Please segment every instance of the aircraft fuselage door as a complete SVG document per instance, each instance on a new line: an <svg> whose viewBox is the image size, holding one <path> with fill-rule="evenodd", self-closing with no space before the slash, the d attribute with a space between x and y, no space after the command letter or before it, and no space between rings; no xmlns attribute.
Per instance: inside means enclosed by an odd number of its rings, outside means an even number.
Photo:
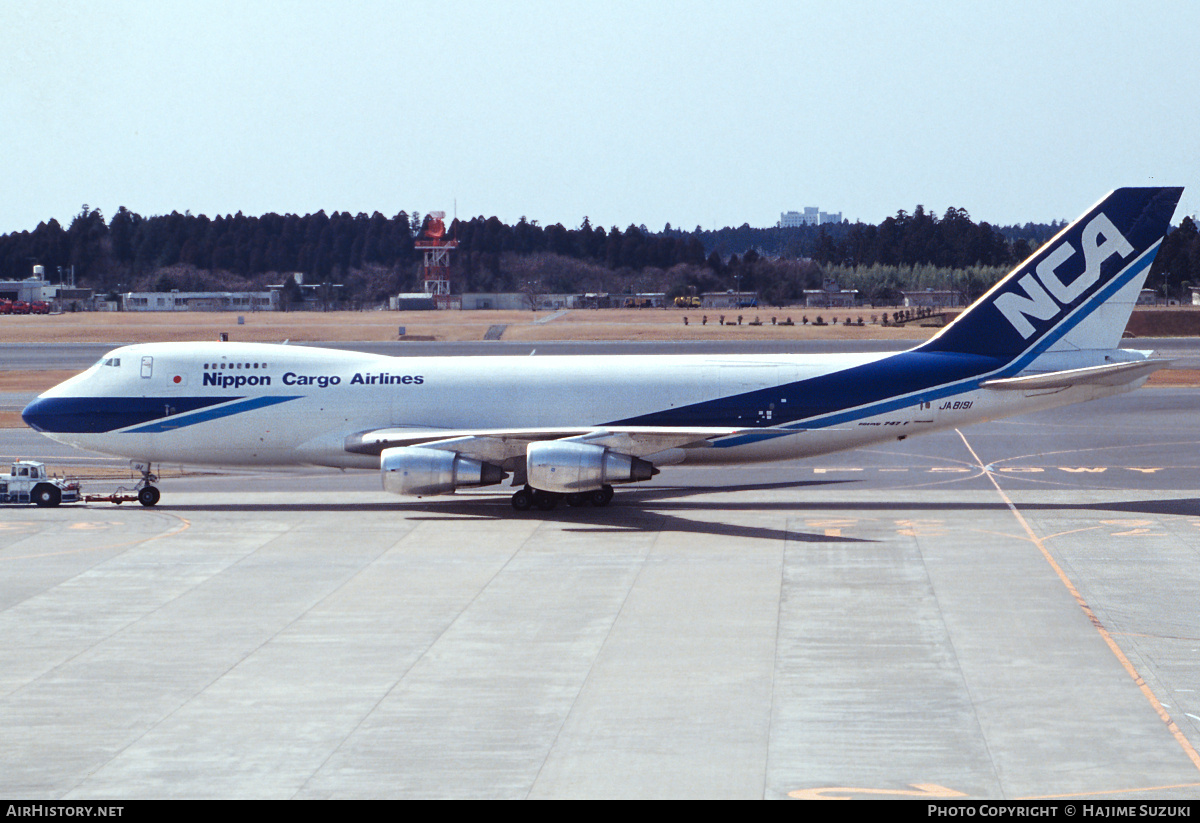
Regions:
<svg viewBox="0 0 1200 823"><path fill-rule="evenodd" d="M152 378L153 357L151 356L143 356L141 359L141 378Z"/></svg>

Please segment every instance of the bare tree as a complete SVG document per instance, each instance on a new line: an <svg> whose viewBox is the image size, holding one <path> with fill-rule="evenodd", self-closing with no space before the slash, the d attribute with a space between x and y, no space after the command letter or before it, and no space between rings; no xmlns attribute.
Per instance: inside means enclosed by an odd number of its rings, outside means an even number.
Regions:
<svg viewBox="0 0 1200 823"><path fill-rule="evenodd" d="M521 291L530 307L531 311L536 312L543 298L543 286L541 277L530 277L523 280L521 286Z"/></svg>

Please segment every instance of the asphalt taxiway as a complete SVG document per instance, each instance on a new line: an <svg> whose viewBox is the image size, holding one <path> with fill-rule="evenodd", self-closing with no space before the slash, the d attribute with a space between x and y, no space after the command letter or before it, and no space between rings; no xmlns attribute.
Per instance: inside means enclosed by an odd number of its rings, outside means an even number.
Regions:
<svg viewBox="0 0 1200 823"><path fill-rule="evenodd" d="M675 467L617 495L611 507L516 513L501 490L414 501L382 492L377 475L315 471L188 476L163 482L161 505L5 508L0 521L0 795L47 798L236 797L739 797L1200 798L1200 390L1153 388L1107 400L814 460L731 469ZM79 463L78 455L27 431L0 430L0 454Z"/></svg>

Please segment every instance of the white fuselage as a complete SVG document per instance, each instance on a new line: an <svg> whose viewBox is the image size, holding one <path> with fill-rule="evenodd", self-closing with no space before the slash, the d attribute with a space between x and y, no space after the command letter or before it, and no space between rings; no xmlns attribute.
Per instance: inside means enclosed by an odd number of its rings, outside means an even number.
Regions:
<svg viewBox="0 0 1200 823"><path fill-rule="evenodd" d="M110 352L100 363L42 395L34 404L78 400L74 413L91 406L119 413L88 425L38 425L48 436L70 445L146 463L227 466L315 465L378 470L379 456L346 451L345 439L357 432L385 428L456 431L603 426L619 421L670 420L670 424L771 429L771 436L735 436L715 440L710 448L680 450L658 456L657 463L730 463L778 460L822 454L1124 392L1143 382L1114 386L1089 384L1051 391L995 391L979 388L980 376L911 391L875 395L862 404L850 399L830 411L827 397L816 416L801 412L806 382L873 363L890 380L888 360L896 354L396 357L296 346L224 343L133 344ZM1098 354L1066 365L1095 365Z"/></svg>

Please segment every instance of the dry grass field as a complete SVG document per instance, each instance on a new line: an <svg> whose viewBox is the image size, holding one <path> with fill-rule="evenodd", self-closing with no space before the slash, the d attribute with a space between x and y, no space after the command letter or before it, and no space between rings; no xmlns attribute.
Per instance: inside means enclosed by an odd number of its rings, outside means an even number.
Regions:
<svg viewBox="0 0 1200 823"><path fill-rule="evenodd" d="M515 341L596 340L912 339L929 336L936 330L913 325L909 327L802 325L802 316L846 319L845 311L742 310L743 324L736 325L737 312L724 312L728 325L718 324L722 312L670 309L614 309L555 312L499 311L326 312L267 312L243 314L244 324L238 325L238 314L211 312L139 313L86 313L0 317L0 342L154 342L216 340L220 332L228 333L230 340L253 342L386 341L399 339L398 328L404 326L407 338L444 341L481 341L492 326L506 326L502 339ZM772 316L781 323L791 316L796 326L771 325ZM870 312L850 313L855 323L860 315L869 322ZM749 325L757 319L762 325Z"/></svg>
<svg viewBox="0 0 1200 823"><path fill-rule="evenodd" d="M114 343L217 340L219 333L227 333L231 341L263 342L386 341L399 339L398 329L404 326L406 339L446 341L482 341L492 327L503 325L505 341L750 340L874 339L879 340L910 340L930 337L938 328L914 323L904 326L884 326L870 323L871 314L891 313L895 308L867 309L853 311L794 308L783 309L703 310L664 309L581 309L553 312L506 311L314 312L266 312L242 314L245 323L238 325L238 314L213 312L80 313L57 315L0 316L0 341L24 343L49 342L109 342ZM1168 310L1138 309L1128 327L1139 336L1169 336L1200 333L1200 309L1180 308ZM812 325L817 316L822 316L827 325ZM854 325L843 324L848 316ZM795 325L782 325L789 318Z"/></svg>

